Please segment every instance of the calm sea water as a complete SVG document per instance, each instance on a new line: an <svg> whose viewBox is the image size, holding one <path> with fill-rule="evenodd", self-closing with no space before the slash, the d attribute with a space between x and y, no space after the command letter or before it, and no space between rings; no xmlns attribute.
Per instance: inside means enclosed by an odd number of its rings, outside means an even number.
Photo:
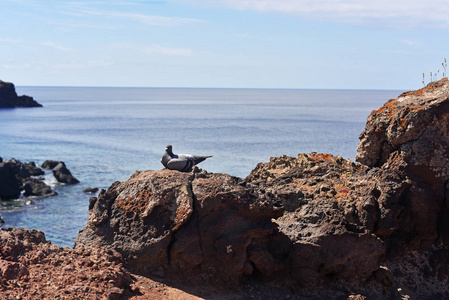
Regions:
<svg viewBox="0 0 449 300"><path fill-rule="evenodd" d="M42 230L54 244L71 247L78 232L87 223L89 195L83 194L82 190L87 187L108 188L112 182L127 180L135 170L161 169L160 158L167 144L173 144L174 153L188 153L214 156L198 166L211 172L222 172L245 178L259 162L267 162L270 157L286 154L292 156L305 152L314 152L330 153L353 159L356 153L359 135L363 130L368 114L389 99L397 97L402 91L336 90L268 90L246 89L185 89L117 88L23 87L16 87L19 95L29 95L42 104L45 108L0 109L0 156L4 158L17 158L24 162L33 161L39 164L48 159L64 161L74 176L81 180L81 185L58 185L49 172L45 178L58 191L59 196L28 201L24 199L0 203L0 214L8 226Z"/></svg>

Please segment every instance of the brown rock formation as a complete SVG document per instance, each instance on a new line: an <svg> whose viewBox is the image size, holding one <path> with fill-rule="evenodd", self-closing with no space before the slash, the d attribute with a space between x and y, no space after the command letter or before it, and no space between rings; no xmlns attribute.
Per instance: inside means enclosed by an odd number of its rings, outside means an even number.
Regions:
<svg viewBox="0 0 449 300"><path fill-rule="evenodd" d="M11 230L0 230L0 294L2 299L119 299L130 280L130 275L122 266L121 257L118 253L111 250L96 248L73 250L59 247L48 242L42 232L36 231L9 229Z"/></svg>
<svg viewBox="0 0 449 300"><path fill-rule="evenodd" d="M446 199L449 175L449 81L441 80L419 91L405 93L372 113L362 134L357 156L358 163L329 154L300 154L296 157L281 156L259 164L245 180L224 174L212 174L195 168L190 174L165 169L160 171L138 171L127 181L114 183L107 191L103 190L89 201L89 221L77 237L74 250L68 250L77 266L84 267L80 255L91 255L99 250L116 258L116 251L122 254L127 271L135 273L123 293L123 298L140 299L175 299L185 297L176 292L171 297L167 282L207 299L284 299L288 297L303 299L449 299L449 224L449 205ZM1 256L0 267L4 287L33 275L33 269L24 259L29 251L19 246L16 256ZM32 250L46 244L36 237L31 243ZM120 295L124 285L116 284L115 295ZM210 293L210 284L225 296ZM238 292L223 290L223 286L237 288ZM117 274L126 274L115 264ZM87 290L77 289L81 294ZM22 236L14 240L27 239Z"/></svg>
<svg viewBox="0 0 449 300"><path fill-rule="evenodd" d="M163 276L167 273L172 274L192 275L192 280L211 282L236 283L245 275L251 275L258 267L270 273L283 269L283 265L265 248L268 238L276 229L270 219L281 216L282 209L272 206L272 199L242 185L239 179L225 174L193 173L183 173L169 170L137 172L126 182L113 184L107 191L102 190L97 198L91 197L89 222L76 239L75 248L90 246L99 246L116 249L127 258L127 267L133 272Z"/></svg>
<svg viewBox="0 0 449 300"><path fill-rule="evenodd" d="M397 194L397 204L400 208L396 218L395 239L403 240L410 248L428 250L434 245L442 242L447 248L449 241L449 226L447 222L449 215L449 208L446 198L449 175L449 82L446 78L436 82L431 83L426 87L417 91L404 93L396 99L389 100L381 109L372 112L368 119L365 129L360 136L360 142L356 160L371 167L379 167L383 173L390 172L397 174L406 185L405 189Z"/></svg>
<svg viewBox="0 0 449 300"><path fill-rule="evenodd" d="M288 236L293 243L293 247L289 254L290 275L303 286L319 285L331 282L350 281L366 281L379 267L385 252L385 244L373 233L379 220L377 199L374 195L376 190L376 180L367 175L367 168L344 159L327 154L299 154L297 158L283 156L271 159L269 163L258 165L245 180L257 185L265 193L274 195L286 210L285 214L276 221L281 232Z"/></svg>

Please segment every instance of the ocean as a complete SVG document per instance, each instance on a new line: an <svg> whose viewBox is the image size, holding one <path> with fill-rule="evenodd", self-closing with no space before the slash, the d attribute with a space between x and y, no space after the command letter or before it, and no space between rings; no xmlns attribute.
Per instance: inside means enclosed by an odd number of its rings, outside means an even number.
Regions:
<svg viewBox="0 0 449 300"><path fill-rule="evenodd" d="M123 181L129 178L135 170L158 170L162 168L160 160L167 144L172 144L174 153L189 153L199 155L214 155L198 166L210 172L223 173L245 178L259 162L267 162L272 157L283 155L295 156L299 153L315 152L332 154L354 159L360 135L371 111L380 107L389 99L397 97L402 91L384 90L299 90L277 89L208 89L186 88L112 88L70 87L15 87L18 95L29 95L45 107L39 108L0 109L0 156L4 159L15 158L25 162L33 161L39 165L48 159L64 161L72 173L82 183L74 185L62 185L57 183L49 171L45 176L47 182L58 192L59 196L36 199L22 199L0 202L0 215L6 222L6 226L41 230L53 244L71 247L78 232L87 223L89 195L82 192L85 187L107 188L115 181Z"/></svg>

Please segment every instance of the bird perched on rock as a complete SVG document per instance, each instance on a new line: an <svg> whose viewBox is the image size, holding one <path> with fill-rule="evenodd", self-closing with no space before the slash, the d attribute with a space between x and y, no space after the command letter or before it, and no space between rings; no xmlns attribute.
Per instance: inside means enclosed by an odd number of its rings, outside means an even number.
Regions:
<svg viewBox="0 0 449 300"><path fill-rule="evenodd" d="M213 156L200 156L188 154L173 154L172 149L172 145L167 145L164 153L161 159L161 163L167 168L173 170L177 170L183 172L188 172L192 171L193 166L198 164L208 158Z"/></svg>

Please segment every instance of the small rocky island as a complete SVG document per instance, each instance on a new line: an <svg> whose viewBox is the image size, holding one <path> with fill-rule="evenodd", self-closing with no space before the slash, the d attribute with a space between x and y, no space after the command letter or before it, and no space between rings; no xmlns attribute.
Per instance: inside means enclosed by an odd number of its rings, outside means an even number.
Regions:
<svg viewBox="0 0 449 300"><path fill-rule="evenodd" d="M29 96L24 95L22 96L18 96L15 90L14 84L9 82L5 82L0 80L0 108L4 108L27 107L42 107L42 105Z"/></svg>
<svg viewBox="0 0 449 300"><path fill-rule="evenodd" d="M449 119L449 81L443 79L417 91L404 93L371 113L361 135L356 159L358 163L330 154L311 153L277 157L258 165L245 179L198 169L185 173L165 169L157 171L136 171L128 181L113 183L108 190L101 190L98 197L90 197L88 222L76 239L74 249L61 248L46 241L42 232L13 229L0 230L0 293L8 298L31 296L38 298L141 299L449 299Z"/></svg>

